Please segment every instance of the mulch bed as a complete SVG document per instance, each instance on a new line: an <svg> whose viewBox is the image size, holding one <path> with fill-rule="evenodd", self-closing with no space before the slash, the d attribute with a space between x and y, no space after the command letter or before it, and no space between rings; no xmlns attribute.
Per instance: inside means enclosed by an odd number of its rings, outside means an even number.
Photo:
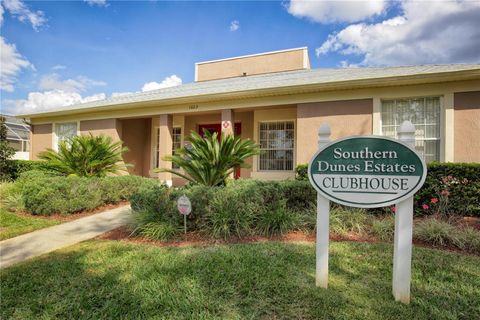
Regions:
<svg viewBox="0 0 480 320"><path fill-rule="evenodd" d="M268 237L260 236L251 236L240 239L234 238L226 240L218 239L212 239L201 233L197 232L189 232L180 236L179 239L168 241L151 240L140 237L133 236L129 230L125 227L119 227L96 238L102 240L109 240L148 244L160 247L175 247L198 246L206 246L218 244L230 244L275 242L315 242L316 237L315 233L291 232L285 235ZM369 243L381 243L376 238L366 235L360 235L352 233L345 236L334 234L330 235L330 240L335 241L345 241ZM467 255L473 255L478 256L478 254L468 252L452 246L434 246L423 241L413 240L413 244L417 246L460 253Z"/></svg>
<svg viewBox="0 0 480 320"><path fill-rule="evenodd" d="M75 213L69 214L62 214L40 215L34 215L28 212L23 211L21 212L13 212L20 216L30 217L43 219L48 220L54 220L63 222L67 222L99 213L104 211L113 209L128 205L130 203L127 201L123 201L113 204L107 204L96 208L92 210L79 211Z"/></svg>

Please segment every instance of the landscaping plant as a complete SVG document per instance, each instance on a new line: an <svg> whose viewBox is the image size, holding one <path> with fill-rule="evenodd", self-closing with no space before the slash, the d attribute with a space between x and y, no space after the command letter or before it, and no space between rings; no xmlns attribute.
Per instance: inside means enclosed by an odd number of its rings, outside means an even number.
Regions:
<svg viewBox="0 0 480 320"><path fill-rule="evenodd" d="M129 150L122 145L122 141L113 142L111 137L103 135L96 136L90 135L83 135L75 136L60 142L58 146L58 151L51 149L44 151L39 154L39 158L47 161L51 169L65 175L73 175L83 177L103 177L109 174L117 174L122 171L126 171L126 164L122 163L122 155Z"/></svg>
<svg viewBox="0 0 480 320"><path fill-rule="evenodd" d="M0 116L0 181L8 180L7 171L7 167L8 163L7 162L15 153L14 148L9 145L7 139L7 129L5 123L5 118Z"/></svg>
<svg viewBox="0 0 480 320"><path fill-rule="evenodd" d="M174 155L163 158L171 162L177 167L182 169L183 173L177 170L163 168L156 170L162 172L170 172L191 182L201 184L208 186L218 186L225 185L227 180L237 167L248 167L245 160L260 153L258 146L251 139L242 139L238 136L230 135L222 135L218 137L216 132L213 134L206 130L203 137L196 132L192 132L186 139L190 144L177 150Z"/></svg>

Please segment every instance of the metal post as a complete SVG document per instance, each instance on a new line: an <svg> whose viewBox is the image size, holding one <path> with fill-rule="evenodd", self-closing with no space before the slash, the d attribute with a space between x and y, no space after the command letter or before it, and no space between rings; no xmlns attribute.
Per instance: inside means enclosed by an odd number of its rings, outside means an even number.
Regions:
<svg viewBox="0 0 480 320"><path fill-rule="evenodd" d="M328 288L328 266L329 244L329 217L330 201L318 193L317 194L317 210L316 233L316 287ZM319 138L318 145L319 149L330 142L331 131L329 124L323 123L320 127L318 132Z"/></svg>
<svg viewBox="0 0 480 320"><path fill-rule="evenodd" d="M392 290L395 300L408 304L410 300L411 265L412 253L413 214L413 196L396 204L395 219L393 277ZM404 121L401 125L398 131L399 140L405 143L413 149L415 148L415 126L409 121Z"/></svg>

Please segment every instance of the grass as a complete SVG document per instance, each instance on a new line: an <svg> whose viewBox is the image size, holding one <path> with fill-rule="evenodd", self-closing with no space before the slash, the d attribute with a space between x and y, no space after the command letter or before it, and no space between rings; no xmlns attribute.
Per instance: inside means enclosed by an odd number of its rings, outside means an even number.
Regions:
<svg viewBox="0 0 480 320"><path fill-rule="evenodd" d="M2 208L0 208L0 240L4 240L10 238L23 234L47 227L61 223L58 221L50 220L32 217L25 216L21 216L14 213L9 212Z"/></svg>
<svg viewBox="0 0 480 320"><path fill-rule="evenodd" d="M480 319L480 257L415 247L413 259L412 300L410 306L394 302L391 291L392 246L387 244L375 244L344 242L332 242L330 250L330 279L329 290L314 287L314 245L309 243L263 243L171 248L163 248L141 244L94 240L52 253L1 271L2 298L0 304L0 319L266 319Z"/></svg>

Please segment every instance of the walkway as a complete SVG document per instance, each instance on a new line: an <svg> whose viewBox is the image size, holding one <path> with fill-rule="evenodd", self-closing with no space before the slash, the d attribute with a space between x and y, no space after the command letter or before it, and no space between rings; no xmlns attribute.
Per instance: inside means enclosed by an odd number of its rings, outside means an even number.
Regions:
<svg viewBox="0 0 480 320"><path fill-rule="evenodd" d="M131 211L130 206L124 206L58 225L39 230L6 240L0 242L0 268L4 268L11 265L24 260L87 240L126 224L131 220Z"/></svg>

